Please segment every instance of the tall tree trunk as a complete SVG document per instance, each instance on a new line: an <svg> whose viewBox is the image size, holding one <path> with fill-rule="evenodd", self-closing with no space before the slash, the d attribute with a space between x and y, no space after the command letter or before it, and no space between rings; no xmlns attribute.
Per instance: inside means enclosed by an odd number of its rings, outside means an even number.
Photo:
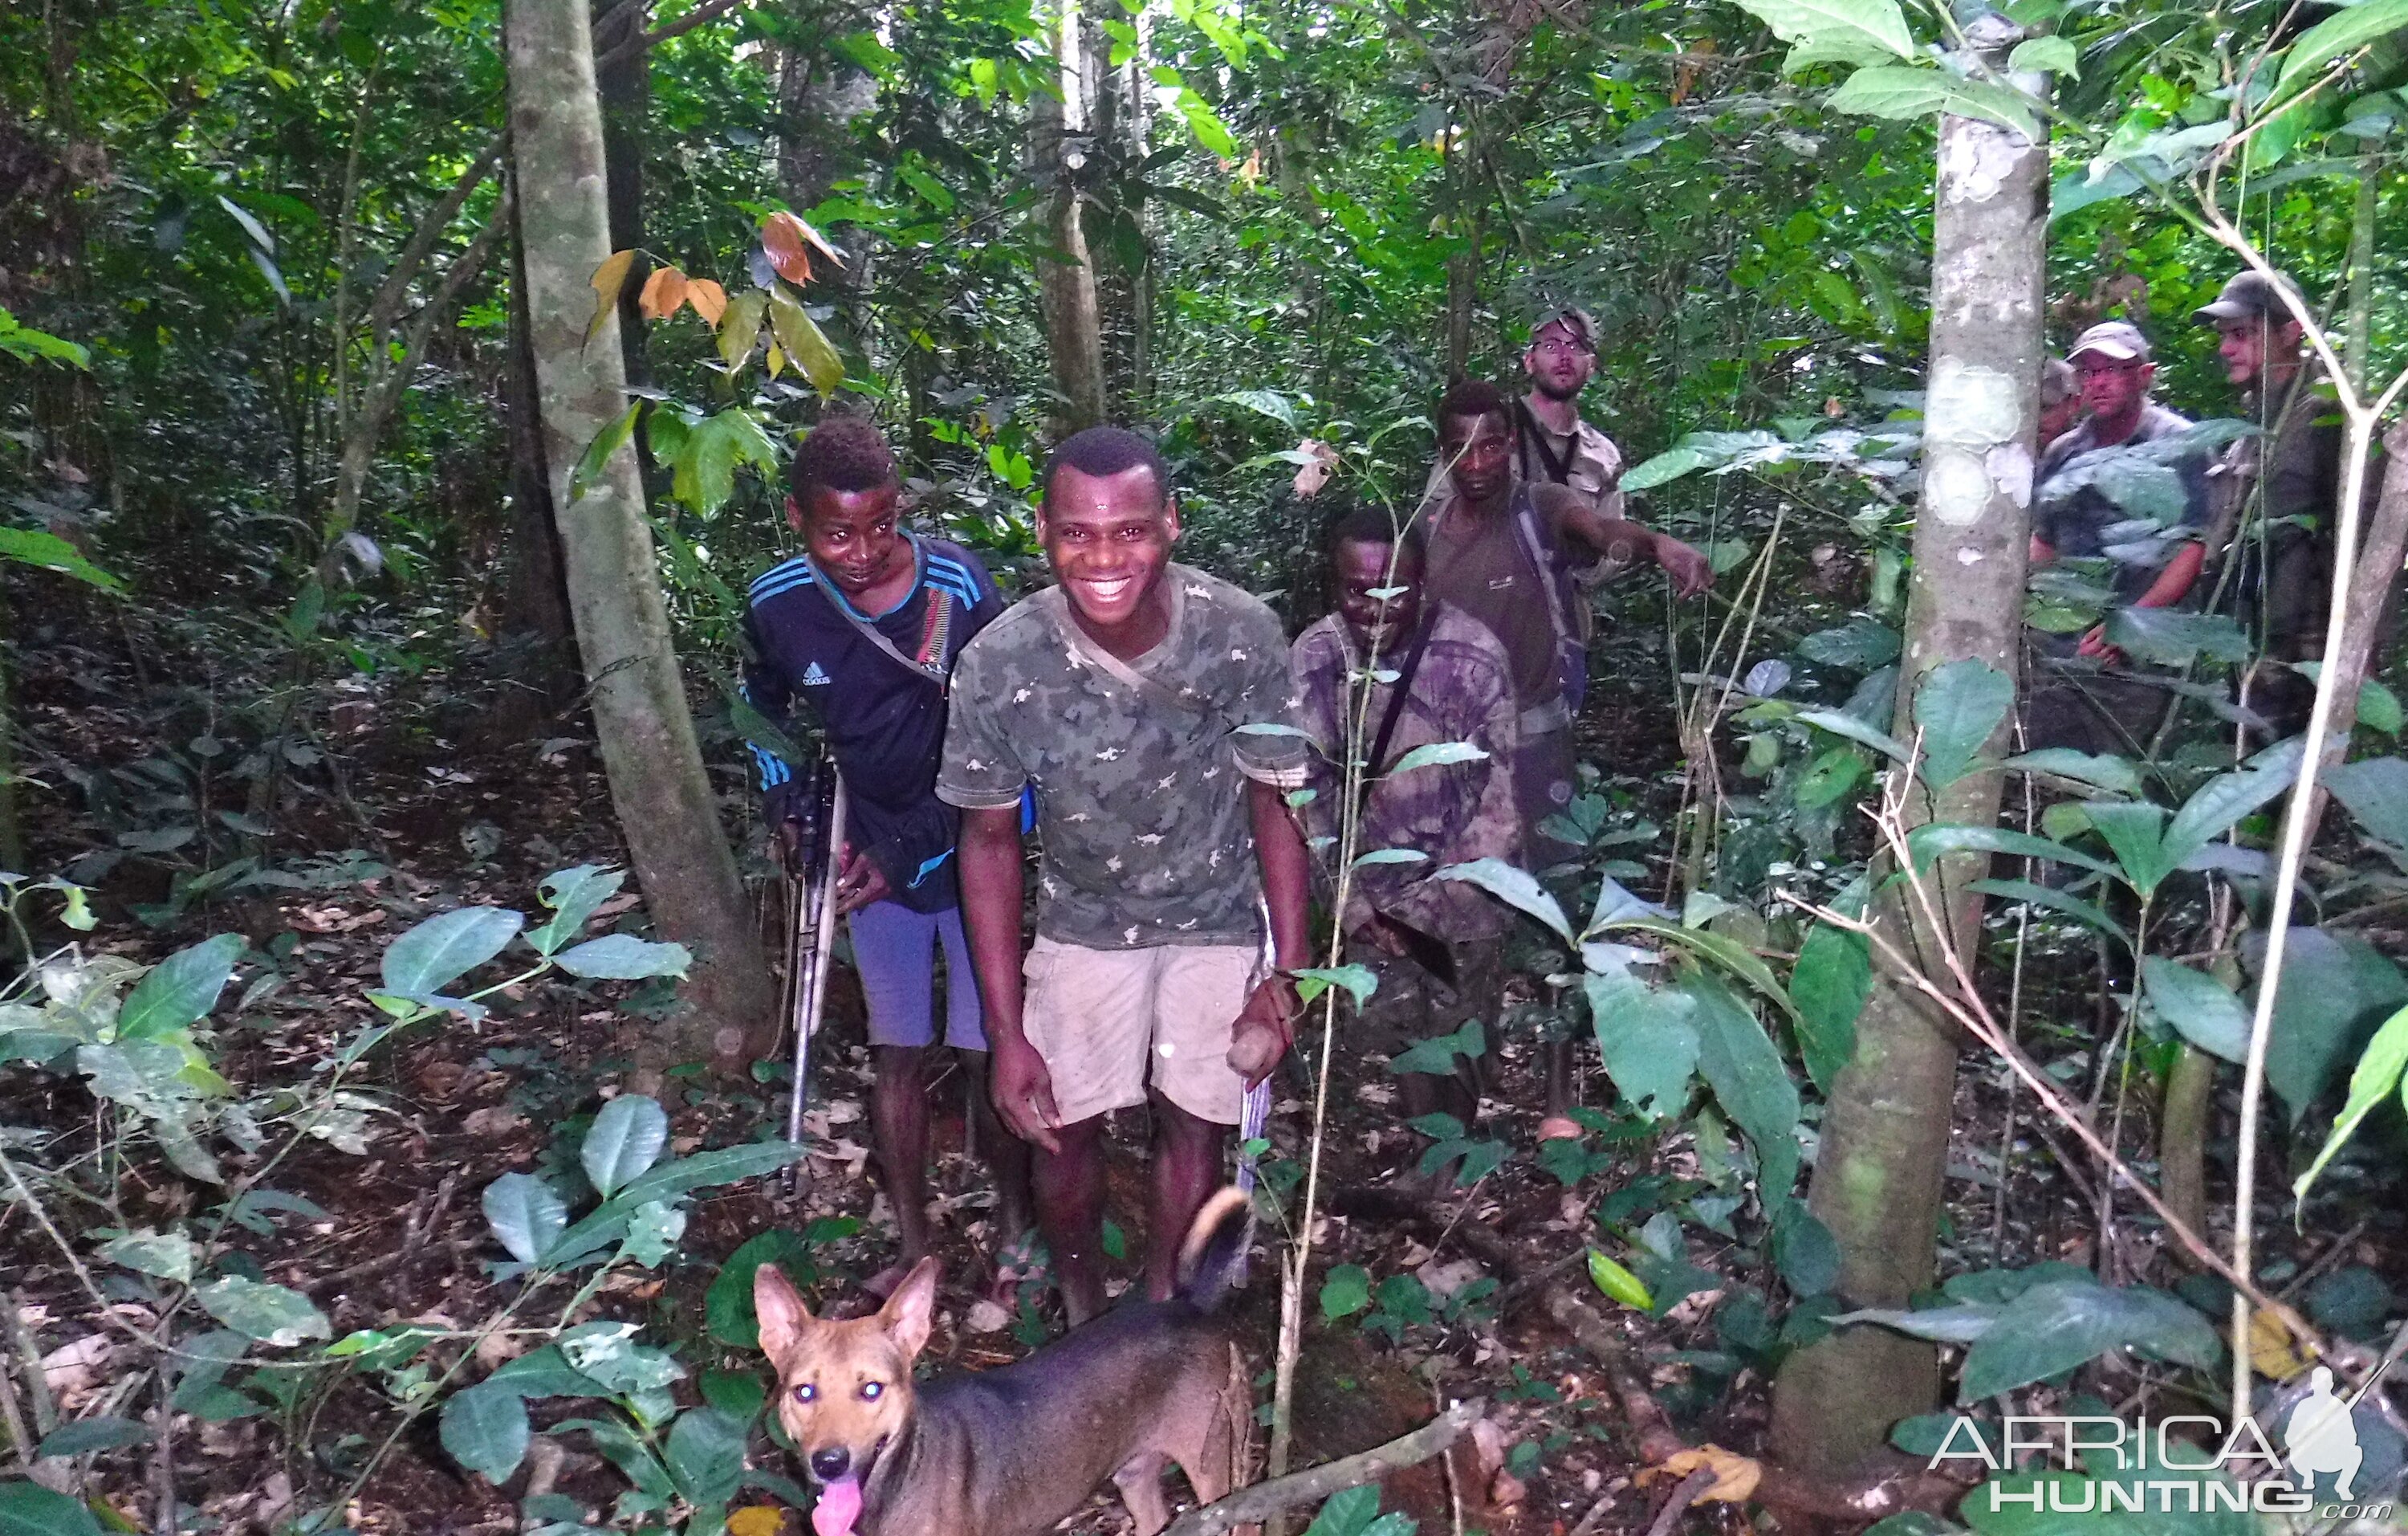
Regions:
<svg viewBox="0 0 2408 1536"><path fill-rule="evenodd" d="M579 499L569 496L570 471L589 443L626 409L624 379L614 336L583 345L593 303L590 276L609 252L601 130L586 0L510 0L505 20L512 135L520 171L527 301L546 464L560 526L569 597L613 805L649 909L664 935L693 949L695 962L665 1037L645 1043L652 1061L706 1056L729 1069L768 1049L774 1023L774 988L701 757L678 665L645 514L644 492L632 452L616 452Z"/></svg>
<svg viewBox="0 0 2408 1536"><path fill-rule="evenodd" d="M1071 163L1072 135L1084 129L1079 22L1075 6L1066 3L1054 29L1061 97L1041 91L1031 94L1031 148L1037 174L1052 183L1052 194L1043 206L1045 243L1051 248L1039 261L1041 309L1054 382L1061 398L1054 424L1062 436L1102 422L1106 416L1104 367L1095 273L1083 232L1076 168Z"/></svg>
<svg viewBox="0 0 2408 1536"><path fill-rule="evenodd" d="M609 243L612 251L640 249L645 237L643 158L650 108L650 50L640 45L651 0L616 0L595 22L594 45L597 59L597 90L602 114ZM627 380L639 386L651 383L644 323L639 306L640 291L652 269L650 260L638 254L620 294L620 337Z"/></svg>
<svg viewBox="0 0 2408 1536"><path fill-rule="evenodd" d="M542 433L538 382L527 302L523 244L515 212L516 174L514 164L509 177L513 202L509 318L509 355L505 378L504 410L509 454L510 509L509 574L502 629L517 653L515 674L547 715L568 707L580 690L575 637Z"/></svg>
<svg viewBox="0 0 2408 1536"><path fill-rule="evenodd" d="M2042 335L2047 151L2012 129L1952 115L1940 127L1923 484L1897 729L1913 740L1912 696L1930 668L1973 658L2013 677L2017 665ZM1832 1086L1810 1191L1810 1207L1838 1239L1842 1262L1837 1292L1847 1308L1900 1306L1933 1281L1958 1049L1956 1028L1902 982L1881 976L1859 1021L1857 1054ZM1882 1443L1894 1421L1930 1408L1941 1385L1935 1346L1877 1327L1857 1326L1790 1357L1776 1382L1773 1437L1783 1462L1811 1474L1837 1475ZM1936 907L1948 931L1933 931L1901 898L1886 902L1878 916L1905 950L1941 975L1946 945L1970 962L1978 940L1981 897L1966 889L1986 870L1986 856L1964 856L1939 864ZM1907 819L1991 825L1999 813L2000 777L1977 772L1928 795L1909 795ZM1995 13L1982 13L1968 33L1998 69L2019 31Z"/></svg>

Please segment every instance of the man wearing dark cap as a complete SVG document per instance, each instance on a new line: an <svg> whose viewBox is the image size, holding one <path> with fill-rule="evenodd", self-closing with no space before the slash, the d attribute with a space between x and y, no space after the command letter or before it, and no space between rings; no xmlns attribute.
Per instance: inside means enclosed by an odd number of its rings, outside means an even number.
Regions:
<svg viewBox="0 0 2408 1536"><path fill-rule="evenodd" d="M2044 456L2051 446L2073 428L2082 416L2083 407L2078 376L2072 366L2062 358L2051 357L2044 361L2039 391L2040 410L2036 451Z"/></svg>
<svg viewBox="0 0 2408 1536"><path fill-rule="evenodd" d="M2262 632L2261 658L2246 682L2247 702L2283 737L2304 725L2314 685L2289 665L2322 655L2329 595L2332 519L2343 489L2346 432L2328 390L2304 364L2305 330L2285 301L2280 279L2252 269L2231 278L2214 301L2194 311L2194 320L2216 327L2229 380L2243 393L2243 415L2263 427L2265 435L2231 443L2210 476L2215 512L2210 547L2220 551L2243 526L2254 496L2259 503L2234 552L2241 562L2234 589Z"/></svg>

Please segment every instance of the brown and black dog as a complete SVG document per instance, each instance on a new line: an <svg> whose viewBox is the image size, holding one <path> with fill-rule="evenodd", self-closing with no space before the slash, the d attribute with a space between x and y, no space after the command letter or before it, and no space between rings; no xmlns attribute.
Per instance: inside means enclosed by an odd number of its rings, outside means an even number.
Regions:
<svg viewBox="0 0 2408 1536"><path fill-rule="evenodd" d="M1013 1365L914 1384L911 1371L931 1332L939 1263L923 1258L876 1315L844 1322L815 1319L775 1264L761 1265L753 1281L762 1345L778 1372L778 1414L819 1491L811 1523L820 1536L1036 1536L1076 1511L1108 1476L1117 1485L1140 1536L1154 1536L1169 1520L1159 1479L1167 1463L1177 1462L1200 1501L1218 1500L1233 1486L1251 1414L1251 1394L1229 1325L1220 1313L1252 1235L1246 1196L1228 1188L1200 1210L1182 1251L1181 1291L1171 1301L1127 1301Z"/></svg>

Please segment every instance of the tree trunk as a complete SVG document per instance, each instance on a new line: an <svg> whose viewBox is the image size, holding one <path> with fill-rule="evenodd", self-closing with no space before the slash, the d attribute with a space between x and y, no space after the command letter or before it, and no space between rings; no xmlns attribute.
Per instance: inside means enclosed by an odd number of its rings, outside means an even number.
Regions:
<svg viewBox="0 0 2408 1536"><path fill-rule="evenodd" d="M650 103L650 50L640 44L651 0L616 0L595 22L594 45L597 57L597 92L602 112L609 244L612 251L639 250L645 238L643 156ZM644 323L639 306L640 291L652 267L650 260L638 253L620 292L620 338L627 380L639 386L651 384Z"/></svg>
<svg viewBox="0 0 2408 1536"><path fill-rule="evenodd" d="M1469 244L1448 259L1446 266L1447 285L1445 323L1446 373L1450 380L1465 376L1469 366L1473 324L1477 309L1481 247L1484 238L1485 217L1484 213L1456 219L1457 227L1465 232Z"/></svg>
<svg viewBox="0 0 2408 1536"><path fill-rule="evenodd" d="M2047 152L2014 131L1975 120L1943 117L1939 140L1923 503L1917 522L1897 730L1912 740L1914 687L1932 668L1968 657L2015 676L2042 341ZM1857 1055L1835 1082L1824 1120L1809 1206L1837 1238L1842 1261L1836 1291L1846 1308L1901 1306L1933 1281L1958 1045L1954 1026L1902 983L1881 977L1859 1021ZM1811 1475L1837 1475L1883 1443L1891 1423L1934 1405L1940 1384L1935 1346L1877 1327L1854 1327L1790 1357L1776 1382L1773 1439L1782 1461ZM1948 944L1970 962L1978 939L1981 897L1965 889L1987 868L1985 855L1942 860L1935 903L1949 931L1936 932L1894 899L1878 918L1935 972ZM1908 821L1994 825L2001 793L1999 774L1979 772L1908 803ZM2000 68L2018 31L1992 12L1974 21L1969 34Z"/></svg>
<svg viewBox="0 0 2408 1536"><path fill-rule="evenodd" d="M509 320L510 340L504 392L504 411L510 460L509 565L502 628L515 653L513 672L548 716L570 706L580 687L558 526L554 519L549 467L544 451L536 369L528 311L523 248L515 215L516 173L513 165L510 181L513 201Z"/></svg>
<svg viewBox="0 0 2408 1536"><path fill-rule="evenodd" d="M667 1028L642 1050L652 1062L706 1056L728 1069L768 1049L774 1026L774 988L704 768L672 643L635 455L622 449L574 501L567 487L572 468L589 443L625 409L626 396L613 315L591 349L583 341L593 302L590 276L609 252L602 139L586 0L511 0L505 22L513 142L522 177L519 213L544 455L559 521L570 602L611 797L646 901L662 934L693 949L695 962Z"/></svg>
<svg viewBox="0 0 2408 1536"><path fill-rule="evenodd" d="M1039 259L1041 310L1054 387L1060 395L1054 425L1059 437L1104 422L1106 415L1104 368L1095 274L1083 232L1075 165L1071 164L1073 133L1084 131L1078 17L1075 7L1066 4L1054 30L1062 96L1039 91L1030 95L1031 146L1037 174L1052 183L1052 194L1043 206L1045 244L1051 249Z"/></svg>

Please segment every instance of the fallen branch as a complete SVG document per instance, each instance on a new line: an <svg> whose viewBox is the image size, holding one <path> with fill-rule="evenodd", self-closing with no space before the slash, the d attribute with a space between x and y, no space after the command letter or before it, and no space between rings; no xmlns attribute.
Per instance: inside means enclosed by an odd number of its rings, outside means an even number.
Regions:
<svg viewBox="0 0 2408 1536"><path fill-rule="evenodd" d="M1674 1488L1648 1529L1646 1536L1670 1536L1678 1527L1681 1517L1697 1499L1715 1484L1718 1474L1711 1468L1701 1468L1689 1474Z"/></svg>
<svg viewBox="0 0 2408 1536"><path fill-rule="evenodd" d="M1335 1493L1375 1481L1443 1453L1484 1413L1484 1400L1460 1401L1417 1429L1375 1448L1236 1491L1211 1504L1185 1513L1168 1528L1167 1536L1220 1536L1240 1526L1262 1523L1291 1509L1319 1501Z"/></svg>

